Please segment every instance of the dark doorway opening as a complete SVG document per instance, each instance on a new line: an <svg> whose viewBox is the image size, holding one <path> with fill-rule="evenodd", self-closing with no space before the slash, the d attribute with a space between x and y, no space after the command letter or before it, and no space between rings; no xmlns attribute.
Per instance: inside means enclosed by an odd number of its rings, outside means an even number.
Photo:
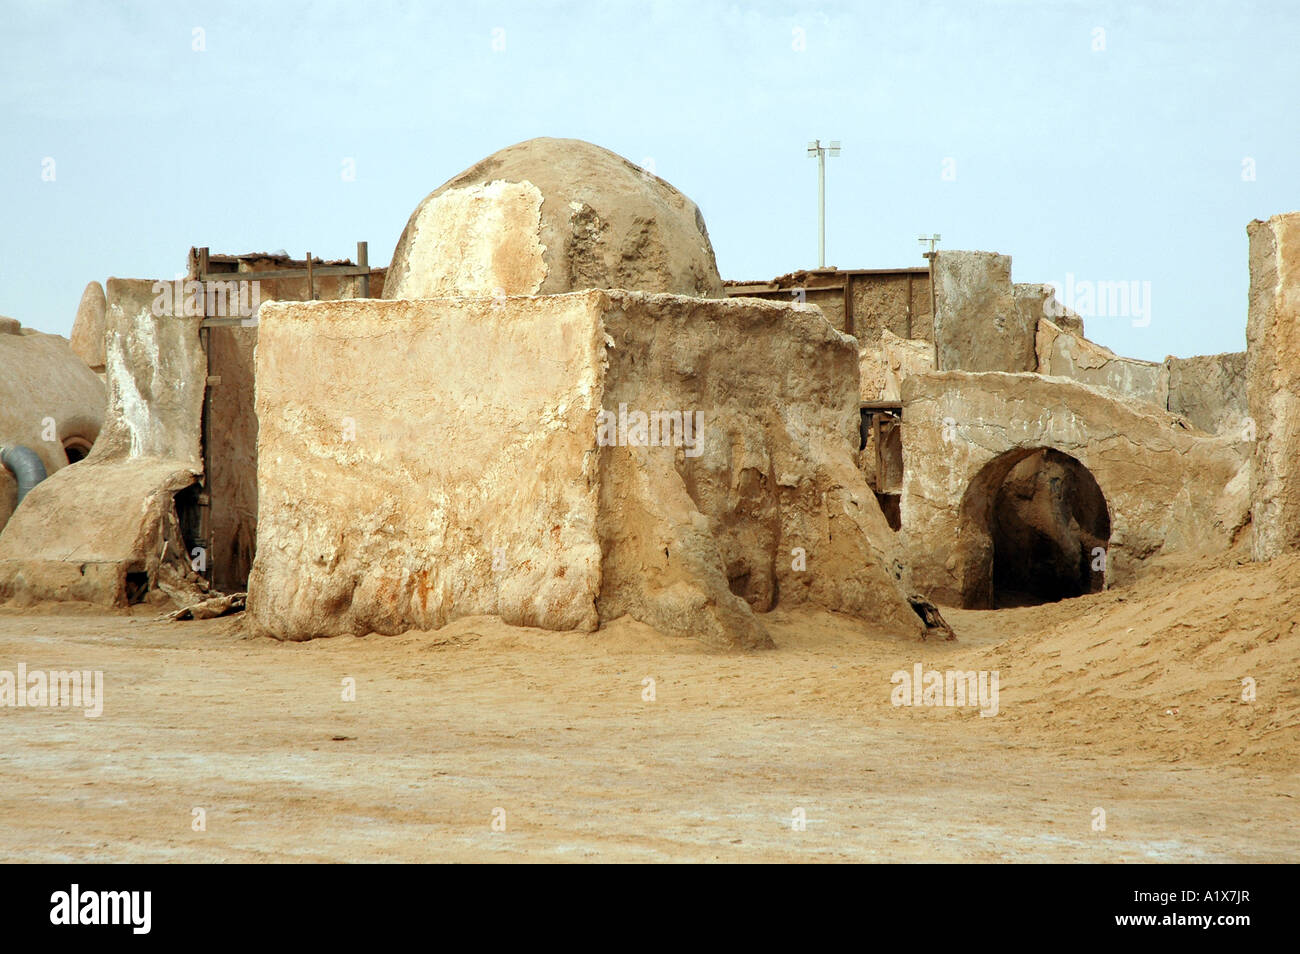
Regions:
<svg viewBox="0 0 1300 954"><path fill-rule="evenodd" d="M1091 472L1079 459L1047 447L1009 450L985 464L971 480L962 499L959 532L952 546L963 607L986 608L1046 603L1105 589L1111 521L1105 495Z"/></svg>
<svg viewBox="0 0 1300 954"><path fill-rule="evenodd" d="M197 571L206 575L208 568L206 556L196 564L194 550L204 546L202 535L202 524L201 487L197 482L174 494L174 502L181 538L186 551L185 559Z"/></svg>
<svg viewBox="0 0 1300 954"><path fill-rule="evenodd" d="M864 456L861 463L887 522L892 530L897 531L901 528L901 495L904 476L902 436L902 406L900 402L876 401L860 403L859 440L859 454Z"/></svg>
<svg viewBox="0 0 1300 954"><path fill-rule="evenodd" d="M1104 589L1106 549L1110 534L1110 522L1105 499L1093 475L1076 458L1046 447L1037 451L1014 465L998 489L992 508L990 529L993 540L992 582L994 606L1034 605L1073 597Z"/></svg>
<svg viewBox="0 0 1300 954"><path fill-rule="evenodd" d="M147 572L141 571L130 571L125 574L125 583L124 587L126 603L132 605L144 602L148 594L149 586L149 578Z"/></svg>

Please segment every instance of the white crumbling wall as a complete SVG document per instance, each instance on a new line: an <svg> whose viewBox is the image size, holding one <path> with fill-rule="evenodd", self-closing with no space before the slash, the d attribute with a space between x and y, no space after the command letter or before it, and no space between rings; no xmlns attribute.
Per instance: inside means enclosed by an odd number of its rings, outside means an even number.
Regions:
<svg viewBox="0 0 1300 954"><path fill-rule="evenodd" d="M107 406L104 425L87 459L52 475L33 489L0 535L0 598L31 600L78 600L118 606L127 601L127 573L143 573L152 587L160 564L171 560L187 571L190 561L180 537L173 495L201 476L201 417L207 365L198 337L200 318L154 314L154 281L109 278L106 341Z"/></svg>
<svg viewBox="0 0 1300 954"><path fill-rule="evenodd" d="M406 251L404 264L387 298L438 298L458 296L485 297L537 294L548 274L540 239L543 196L533 183L496 181L445 190L420 205L409 222L403 240Z"/></svg>

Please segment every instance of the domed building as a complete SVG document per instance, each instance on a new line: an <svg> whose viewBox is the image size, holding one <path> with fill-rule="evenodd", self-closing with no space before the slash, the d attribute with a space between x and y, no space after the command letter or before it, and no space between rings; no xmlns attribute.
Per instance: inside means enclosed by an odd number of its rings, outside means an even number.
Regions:
<svg viewBox="0 0 1300 954"><path fill-rule="evenodd" d="M859 422L857 345L812 306L725 297L707 231L697 205L664 181L603 148L575 140L535 139L499 151L441 185L416 207L398 241L380 300L273 303L262 307L256 358L258 435L256 555L249 580L248 617L256 630L282 639L437 628L461 616L487 614L517 625L588 632L622 615L720 648L770 646L761 615L776 606L810 602L860 617L882 633L916 635L922 624L906 598L892 532L854 460Z"/></svg>
<svg viewBox="0 0 1300 954"><path fill-rule="evenodd" d="M417 206L399 239L386 280L384 298L491 297L495 295L546 295L590 288L614 288L712 298L723 298L723 288L703 218L697 206L668 183L610 151L577 139L537 138L513 145L489 156L437 188Z"/></svg>

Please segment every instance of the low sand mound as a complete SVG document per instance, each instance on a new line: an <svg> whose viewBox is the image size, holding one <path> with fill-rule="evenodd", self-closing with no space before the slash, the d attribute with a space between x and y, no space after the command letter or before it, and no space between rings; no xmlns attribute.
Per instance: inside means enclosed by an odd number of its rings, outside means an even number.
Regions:
<svg viewBox="0 0 1300 954"><path fill-rule="evenodd" d="M959 634L976 641L1011 633L1003 642L959 654L962 665L1001 671L1002 715L1018 732L1043 733L1054 741L1092 743L1107 751L1146 752L1160 761L1219 760L1271 771L1300 763L1300 554L1264 563L1171 564L1158 569L1131 587L1049 605L993 612L947 611ZM1245 679L1255 680L1255 701L1242 700Z"/></svg>

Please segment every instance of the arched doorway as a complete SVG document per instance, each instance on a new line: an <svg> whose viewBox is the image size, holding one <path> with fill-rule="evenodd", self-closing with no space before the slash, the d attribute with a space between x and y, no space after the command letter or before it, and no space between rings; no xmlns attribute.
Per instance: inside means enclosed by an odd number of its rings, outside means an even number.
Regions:
<svg viewBox="0 0 1300 954"><path fill-rule="evenodd" d="M1110 535L1110 515L1104 495L1092 473L1078 459L1053 449L1041 447L1008 451L984 466L968 486L962 504L960 536L956 547L963 606L974 608L1040 604L1104 589L1106 550Z"/></svg>

